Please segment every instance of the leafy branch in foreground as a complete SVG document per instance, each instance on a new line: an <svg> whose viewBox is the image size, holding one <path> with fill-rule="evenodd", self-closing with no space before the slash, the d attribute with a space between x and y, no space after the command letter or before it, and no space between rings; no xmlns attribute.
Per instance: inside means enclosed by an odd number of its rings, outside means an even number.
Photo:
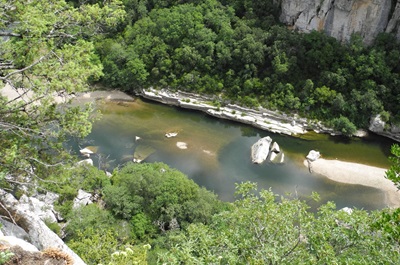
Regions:
<svg viewBox="0 0 400 265"><path fill-rule="evenodd" d="M67 153L63 151L62 144L68 136L82 137L88 134L91 128L90 107L73 107L57 104L67 102L71 94L88 90L88 81L99 79L102 75L102 65L94 53L94 48L91 39L111 27L117 25L124 17L121 1L104 1L103 6L84 4L76 8L64 1L27 1L16 0L8 1L0 0L0 37L0 104L0 170L8 183L16 184L26 182L26 176L35 177L40 170L61 164L68 159Z"/></svg>
<svg viewBox="0 0 400 265"><path fill-rule="evenodd" d="M389 160L393 163L390 168L386 171L386 178L392 181L397 188L398 189L400 189L400 146L397 144L393 144L391 148L391 152L392 156L389 157Z"/></svg>
<svg viewBox="0 0 400 265"><path fill-rule="evenodd" d="M279 198L270 191L263 190L258 193L256 183L244 183L239 185L237 190L242 197L234 202L232 210L222 212L213 216L211 224L192 224L182 233L169 235L167 242L168 252L159 253L159 262L163 264L310 264L381 264L383 260L388 264L397 263L400 257L398 237L385 228L387 223L382 217L380 212L370 212L355 209L351 212L336 209L335 203L330 202L319 207L316 213L310 212L309 207L306 203L297 199L285 198Z"/></svg>

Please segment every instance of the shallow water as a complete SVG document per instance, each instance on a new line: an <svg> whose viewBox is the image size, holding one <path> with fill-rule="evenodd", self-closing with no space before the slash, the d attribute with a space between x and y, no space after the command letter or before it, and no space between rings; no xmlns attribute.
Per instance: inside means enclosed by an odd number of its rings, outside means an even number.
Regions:
<svg viewBox="0 0 400 265"><path fill-rule="evenodd" d="M101 166L109 170L131 159L135 148L138 144L149 146L157 150L143 162L163 162L183 172L200 185L217 193L222 200L232 201L234 197L235 183L246 181L257 181L259 188L270 189L276 193L283 195L288 193L295 194L302 198L309 195L314 191L320 193L322 202L334 200L339 208L347 206L371 210L384 207L384 195L380 190L359 185L343 184L331 181L324 177L309 173L302 161L311 149L320 151L324 158L356 162L387 168L389 164L387 159L392 141L382 137L374 136L363 139L355 138L350 140L326 135L311 133L299 138L276 134L253 128L249 126L230 121L216 119L200 112L181 109L139 99L134 102L121 104L109 102L98 105L103 114L101 119L94 124L92 133L79 146L94 145L99 147ZM259 138L269 136L278 143L285 154L285 164L279 165L268 163L257 165L251 164L250 153L251 147ZM178 136L173 138L164 137L166 132L178 132ZM177 148L177 142L187 143L187 149ZM136 142L135 136L142 138Z"/></svg>

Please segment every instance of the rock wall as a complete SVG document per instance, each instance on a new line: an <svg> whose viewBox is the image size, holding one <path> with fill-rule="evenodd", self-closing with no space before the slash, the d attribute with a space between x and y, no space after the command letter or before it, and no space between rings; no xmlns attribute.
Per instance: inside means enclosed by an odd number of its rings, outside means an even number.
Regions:
<svg viewBox="0 0 400 265"><path fill-rule="evenodd" d="M247 108L232 104L221 104L225 106L217 107L211 105L213 98L199 95L191 93L187 93L179 91L157 90L150 88L148 89L143 89L139 95L147 99L148 99L170 105L178 106L184 108L201 111L218 118L231 120L246 124L252 125L254 127L276 133L291 135L299 135L307 133L309 130L313 130L317 132L321 132L333 134L338 133L330 128L325 127L322 123L314 123L304 118L301 118L296 115L291 116L286 114L260 108L256 110ZM218 98L218 102L222 102L222 100Z"/></svg>
<svg viewBox="0 0 400 265"><path fill-rule="evenodd" d="M86 265L86 263L76 254L53 232L45 224L35 213L31 211L30 206L27 207L26 203L18 201L14 196L4 190L0 189L0 201L1 205L0 210L0 214L7 217L12 216L17 225L24 230L29 238L30 243L39 250L45 250L51 248L55 248L69 255L73 260L73 265Z"/></svg>
<svg viewBox="0 0 400 265"><path fill-rule="evenodd" d="M400 142L400 128L398 125L392 124L388 124L387 122L383 121L380 115L376 115L371 118L370 123L369 130L373 132L382 136L390 138L396 141Z"/></svg>
<svg viewBox="0 0 400 265"><path fill-rule="evenodd" d="M344 42L348 41L353 33L359 33L366 44L371 44L377 35L382 32L387 32L396 34L397 38L400 39L400 1L396 0L281 0L281 10L280 21L302 32L309 32L313 30L322 31L335 38Z"/></svg>

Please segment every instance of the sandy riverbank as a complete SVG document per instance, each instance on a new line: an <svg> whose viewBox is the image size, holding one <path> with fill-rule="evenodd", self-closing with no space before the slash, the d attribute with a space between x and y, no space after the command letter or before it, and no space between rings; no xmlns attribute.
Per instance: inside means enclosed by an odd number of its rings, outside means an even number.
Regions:
<svg viewBox="0 0 400 265"><path fill-rule="evenodd" d="M392 182L384 177L387 169L381 168L360 164L335 160L319 159L311 163L311 165L313 174L320 174L334 181L343 183L363 185L376 188L382 190L385 194L385 202L388 207L400 207L400 193ZM303 164L308 167L308 163L306 159Z"/></svg>

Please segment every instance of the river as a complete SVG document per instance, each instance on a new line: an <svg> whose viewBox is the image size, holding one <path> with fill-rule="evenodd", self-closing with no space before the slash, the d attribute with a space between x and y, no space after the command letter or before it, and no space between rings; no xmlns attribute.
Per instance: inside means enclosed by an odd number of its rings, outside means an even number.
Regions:
<svg viewBox="0 0 400 265"><path fill-rule="evenodd" d="M90 145L98 147L98 160L101 166L108 170L131 160L134 150L139 146L149 146L156 151L142 162L163 162L183 172L197 183L216 193L222 200L229 201L234 200L235 183L246 181L258 182L259 188L269 189L278 194L285 195L290 194L305 198L313 191L320 193L321 202L334 201L339 209L346 206L372 210L384 207L384 194L380 190L360 185L351 185L338 183L321 176L309 173L302 161L311 149L320 151L324 158L355 162L386 168L390 165L387 159L392 141L374 134L367 138L355 138L349 139L322 134L310 133L299 138L267 132L246 125L211 117L201 112L186 110L140 99L133 102L127 103L105 102L98 105L102 112L102 117L94 123L92 133L83 141L78 144L80 148ZM250 157L251 146L259 139L268 135L279 144L285 155L285 163L281 165L266 163L259 165L252 164ZM165 137L166 132L177 132L178 136L170 138ZM177 142L187 143L187 149L177 148Z"/></svg>

